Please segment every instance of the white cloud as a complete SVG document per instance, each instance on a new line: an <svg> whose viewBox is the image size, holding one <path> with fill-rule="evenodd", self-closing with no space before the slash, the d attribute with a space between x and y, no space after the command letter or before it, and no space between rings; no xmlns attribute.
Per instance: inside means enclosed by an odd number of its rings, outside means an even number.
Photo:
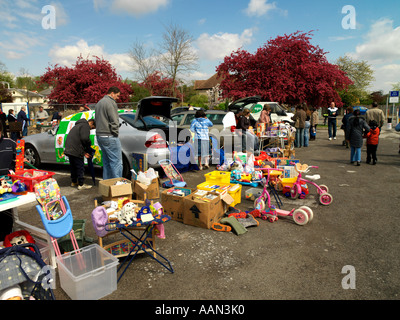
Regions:
<svg viewBox="0 0 400 320"><path fill-rule="evenodd" d="M374 71L375 80L371 86L371 90L383 90L386 94L392 89L392 85L400 81L400 27L394 27L394 23L392 19L382 18L371 25L370 29L364 38L364 42L356 46L355 51L346 54L356 60L366 60Z"/></svg>
<svg viewBox="0 0 400 320"><path fill-rule="evenodd" d="M249 16L262 16L273 10L277 9L276 3L275 2L271 3L268 3L268 0L250 0L248 6L245 10L246 14Z"/></svg>
<svg viewBox="0 0 400 320"><path fill-rule="evenodd" d="M353 58L358 59L367 60L372 63L389 63L396 60L400 60L400 27L393 28L393 20L384 18L376 22L371 26L370 30L366 36L366 40L364 43L357 46L355 52L350 54Z"/></svg>
<svg viewBox="0 0 400 320"><path fill-rule="evenodd" d="M133 15L137 17L149 13L158 11L160 8L165 7L169 4L170 0L110 0L93 0L95 10L100 10L98 9L108 7L115 13L124 13Z"/></svg>
<svg viewBox="0 0 400 320"><path fill-rule="evenodd" d="M196 41L196 45L198 48L198 53L199 57L209 60L217 60L222 59L226 56L231 54L234 51L252 42L254 29L245 29L241 35L237 34L227 33L219 33L212 35L205 33L201 34Z"/></svg>
<svg viewBox="0 0 400 320"><path fill-rule="evenodd" d="M393 85L400 82L400 64L386 64L388 65L377 66L373 67L375 80L371 85L372 91L384 90L383 91L385 94L392 90Z"/></svg>
<svg viewBox="0 0 400 320"><path fill-rule="evenodd" d="M129 71L130 67L131 60L128 54L112 54L105 52L104 47L99 45L89 45L85 40L81 39L75 43L77 44L63 46L65 47L56 46L51 49L49 53L50 58L52 59L52 63L57 64L68 66L72 66L77 60L78 56L82 55L83 58L87 58L91 59L94 55L109 61L112 66L115 67L118 74Z"/></svg>

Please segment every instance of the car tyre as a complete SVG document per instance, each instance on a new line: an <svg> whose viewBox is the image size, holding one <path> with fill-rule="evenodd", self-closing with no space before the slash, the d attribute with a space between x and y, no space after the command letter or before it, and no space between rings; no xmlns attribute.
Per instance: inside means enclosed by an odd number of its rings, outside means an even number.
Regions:
<svg viewBox="0 0 400 320"><path fill-rule="evenodd" d="M26 144L25 147L25 157L28 163L35 167L39 167L41 163L41 160L39 155L36 149L30 144Z"/></svg>

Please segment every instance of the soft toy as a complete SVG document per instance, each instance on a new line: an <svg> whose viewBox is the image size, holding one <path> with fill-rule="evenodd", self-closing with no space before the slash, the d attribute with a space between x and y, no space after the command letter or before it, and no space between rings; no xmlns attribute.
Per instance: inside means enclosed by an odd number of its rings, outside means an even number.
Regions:
<svg viewBox="0 0 400 320"><path fill-rule="evenodd" d="M5 247L11 247L15 245L20 245L28 243L35 244L35 241L28 231L24 230L19 230L5 236L4 241L3 243ZM33 251L34 251L34 248L29 248Z"/></svg>
<svg viewBox="0 0 400 320"><path fill-rule="evenodd" d="M12 184L11 180L5 179L7 178L4 178L0 179L0 194L9 193L13 192L12 191Z"/></svg>
<svg viewBox="0 0 400 320"><path fill-rule="evenodd" d="M132 222L137 220L136 216L136 212L135 210L136 206L135 204L131 202L127 202L127 203L123 205L122 209L119 211L118 215L118 219L121 225L122 224L132 224Z"/></svg>

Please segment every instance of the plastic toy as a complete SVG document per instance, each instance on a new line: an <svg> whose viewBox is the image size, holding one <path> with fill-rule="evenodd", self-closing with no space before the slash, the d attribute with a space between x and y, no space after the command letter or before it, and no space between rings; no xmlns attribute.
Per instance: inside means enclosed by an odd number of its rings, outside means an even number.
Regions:
<svg viewBox="0 0 400 320"><path fill-rule="evenodd" d="M325 185L319 185L313 182L321 178L319 175L310 176L306 176L309 180L302 178L302 173L308 172L310 168L314 168L318 169L318 166L309 166L306 164L301 165L300 163L295 163L295 169L298 173L296 180L293 185L290 189L290 196L294 199L298 197L303 198L306 196L302 191L302 185L306 184L310 184L317 188L317 191L319 195L319 201L321 204L326 206L331 204L333 200L333 196L329 193L329 188Z"/></svg>
<svg viewBox="0 0 400 320"><path fill-rule="evenodd" d="M271 205L271 201L270 196L267 190L269 175L266 182L263 191L260 197L255 200L254 205L255 209L261 211L265 216L265 221L267 218L271 222L277 221L279 216L292 217L295 223L299 225L304 225L313 219L313 212L308 206L303 206L298 209L293 209L289 211L278 209L275 206ZM273 170L279 170L274 168L267 168L268 173Z"/></svg>
<svg viewBox="0 0 400 320"><path fill-rule="evenodd" d="M165 188L174 187L172 186L179 187L184 187L186 186L186 182L184 180L182 176L173 164L169 159L163 159L165 160L160 160L159 163L167 177L169 178L169 182L167 181L163 182L162 186Z"/></svg>

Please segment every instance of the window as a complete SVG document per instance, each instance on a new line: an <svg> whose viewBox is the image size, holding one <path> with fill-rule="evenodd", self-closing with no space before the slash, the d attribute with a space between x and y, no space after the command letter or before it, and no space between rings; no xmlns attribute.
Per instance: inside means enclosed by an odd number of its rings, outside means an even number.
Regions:
<svg viewBox="0 0 400 320"><path fill-rule="evenodd" d="M182 114L178 115L175 115L171 117L173 121L177 121L175 122L179 125L184 117L185 115L186 114Z"/></svg>
<svg viewBox="0 0 400 320"><path fill-rule="evenodd" d="M191 125L192 120L195 118L195 114L187 114L185 119L183 125Z"/></svg>
<svg viewBox="0 0 400 320"><path fill-rule="evenodd" d="M225 115L226 114L207 114L207 118L214 124L222 124L222 121Z"/></svg>

